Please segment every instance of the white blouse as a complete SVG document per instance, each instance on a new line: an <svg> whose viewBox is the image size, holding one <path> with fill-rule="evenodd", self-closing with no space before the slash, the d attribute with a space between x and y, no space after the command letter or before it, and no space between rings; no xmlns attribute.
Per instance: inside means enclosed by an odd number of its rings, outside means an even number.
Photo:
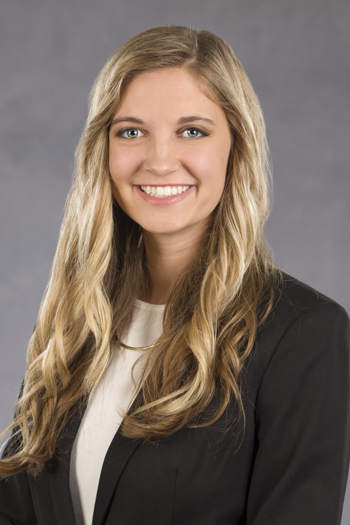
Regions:
<svg viewBox="0 0 350 525"><path fill-rule="evenodd" d="M135 385L139 380L142 369L142 358L133 371L134 382L131 375L132 368L137 359L143 355L143 351L129 350L118 346L109 365L99 383L82 419L72 450L70 468L70 487L75 515L77 525L91 525L99 481L104 459L111 442L123 419L123 415L127 410L135 395ZM160 336L165 305L155 305L136 300L128 333L123 341L127 346L140 347L152 344Z"/></svg>

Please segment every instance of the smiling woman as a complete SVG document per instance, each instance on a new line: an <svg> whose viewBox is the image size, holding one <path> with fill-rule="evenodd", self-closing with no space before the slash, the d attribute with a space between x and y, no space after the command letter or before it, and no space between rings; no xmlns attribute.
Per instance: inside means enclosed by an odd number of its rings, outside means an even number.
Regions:
<svg viewBox="0 0 350 525"><path fill-rule="evenodd" d="M115 198L120 207L147 232L160 242L159 235L177 241L177 251L181 243L183 253L186 249L191 259L196 248L194 241L201 242L213 211L219 203L225 184L227 165L231 147L231 135L230 128L222 108L204 93L195 77L182 68L165 68L160 70L142 73L134 78L128 86L115 115L110 131L109 144L109 164ZM133 127L138 122L139 128Z"/></svg>
<svg viewBox="0 0 350 525"><path fill-rule="evenodd" d="M259 102L242 67L227 43L212 33L176 26L151 28L128 41L104 66L94 86L88 121L78 148L76 171L50 279L29 346L27 368L13 423L9 427L13 432L0 463L0 524L126 525L218 525L319 525L340 524L349 458L349 321L343 307L276 268L267 248L262 230L269 211L269 170L265 128Z"/></svg>

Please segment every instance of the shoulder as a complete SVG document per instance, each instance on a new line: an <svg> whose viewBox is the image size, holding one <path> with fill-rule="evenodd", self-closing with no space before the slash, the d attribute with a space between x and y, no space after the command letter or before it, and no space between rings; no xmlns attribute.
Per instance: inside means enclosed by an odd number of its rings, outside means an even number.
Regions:
<svg viewBox="0 0 350 525"><path fill-rule="evenodd" d="M261 335L268 332L270 338L274 333L278 341L294 324L301 326L306 320L315 327L322 324L323 328L331 332L341 328L349 330L349 318L347 313L344 308L332 299L290 275L282 272L280 277L274 285L275 301L271 312L260 331Z"/></svg>
<svg viewBox="0 0 350 525"><path fill-rule="evenodd" d="M350 325L349 318L344 308L331 299L289 275L283 273L276 289L275 306L259 331L254 349L251 355L246 378L249 385L254 385L256 389L256 406L260 415L271 414L270 423L283 406L292 413L306 413L298 420L305 422L308 417L312 417L312 410L308 412L305 408L312 406L315 414L319 407L333 407L329 412L329 422L340 410L339 425L343 430L349 424L350 362ZM341 410L337 403L342 405Z"/></svg>
<svg viewBox="0 0 350 525"><path fill-rule="evenodd" d="M275 306L275 314L280 310L286 313L289 311L293 316L293 312L299 315L312 309L321 307L325 307L338 312L341 315L347 316L345 309L335 301L327 296L289 274L281 272L280 277L274 286L276 299Z"/></svg>
<svg viewBox="0 0 350 525"><path fill-rule="evenodd" d="M252 521L260 518L265 523L337 523L346 484L349 456L350 418L350 375L349 320L345 310L333 300L287 274L283 274L275 287L275 305L264 325L260 327L255 346L246 370L244 394L248 400L244 405L254 413L254 438L256 445L253 474L250 486L248 515ZM296 483L296 479L303 479L303 483Z"/></svg>
<svg viewBox="0 0 350 525"><path fill-rule="evenodd" d="M350 352L350 327L349 318L344 308L328 297L286 273L281 273L280 278L275 282L274 289L275 296L274 305L263 325L259 328L254 349L247 364L247 379L259 385L265 375L273 371L279 375L281 370L288 371L315 366L316 363L323 362L324 371L336 364L347 370L349 366Z"/></svg>

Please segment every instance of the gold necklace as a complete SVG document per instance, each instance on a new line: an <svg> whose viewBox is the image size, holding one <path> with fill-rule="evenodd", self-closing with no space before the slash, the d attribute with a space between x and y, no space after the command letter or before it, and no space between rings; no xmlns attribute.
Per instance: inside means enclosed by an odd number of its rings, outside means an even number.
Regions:
<svg viewBox="0 0 350 525"><path fill-rule="evenodd" d="M125 348L125 349L137 351L144 351L152 348L156 346L157 345L157 341L149 345L141 347L133 347L126 344L119 340L120 347L121 346Z"/></svg>

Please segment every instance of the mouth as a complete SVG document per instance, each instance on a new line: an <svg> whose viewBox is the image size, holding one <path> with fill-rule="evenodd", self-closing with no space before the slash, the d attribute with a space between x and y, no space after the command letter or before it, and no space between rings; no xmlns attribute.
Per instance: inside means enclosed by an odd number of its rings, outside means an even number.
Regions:
<svg viewBox="0 0 350 525"><path fill-rule="evenodd" d="M156 186L151 186L145 185L147 186L140 185L139 187L144 194L150 195L156 198L161 198L178 195L182 194L189 190L190 186L189 185L185 186L180 185Z"/></svg>

